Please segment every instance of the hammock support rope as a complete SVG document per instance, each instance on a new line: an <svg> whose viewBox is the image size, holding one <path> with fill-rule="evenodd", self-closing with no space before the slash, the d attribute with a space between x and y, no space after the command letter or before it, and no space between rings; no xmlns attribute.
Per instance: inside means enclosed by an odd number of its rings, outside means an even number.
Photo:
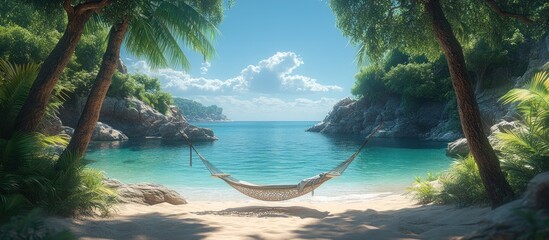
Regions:
<svg viewBox="0 0 549 240"><path fill-rule="evenodd" d="M224 181L232 187L243 194L252 198L265 201L280 201L292 199L312 192L322 184L331 179L342 175L347 168L358 155L370 140L373 135L383 126L381 124L371 132L357 151L344 161L329 171L321 173L312 177L301 180L299 183L292 185L258 185L243 181L237 179L215 167L213 164L200 154L187 137L183 133L182 136L189 145L191 151L190 156L190 164L192 168L192 151L194 151L208 170L212 176L220 179Z"/></svg>

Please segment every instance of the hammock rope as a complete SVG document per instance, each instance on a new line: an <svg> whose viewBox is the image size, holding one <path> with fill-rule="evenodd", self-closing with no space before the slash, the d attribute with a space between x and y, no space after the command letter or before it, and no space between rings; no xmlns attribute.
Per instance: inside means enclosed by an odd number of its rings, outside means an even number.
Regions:
<svg viewBox="0 0 549 240"><path fill-rule="evenodd" d="M360 147L347 159L329 171L320 173L310 178L302 179L299 183L291 185L258 185L236 179L229 174L224 172L215 166L203 156L198 151L186 136L182 134L190 149L190 164L192 168L192 152L194 151L213 177L216 177L224 181L232 187L243 194L252 198L265 201L280 201L287 200L301 196L310 193L310 192L314 194L314 190L327 181L331 179L342 175L343 173L368 143L373 135L383 126L379 124L368 136Z"/></svg>

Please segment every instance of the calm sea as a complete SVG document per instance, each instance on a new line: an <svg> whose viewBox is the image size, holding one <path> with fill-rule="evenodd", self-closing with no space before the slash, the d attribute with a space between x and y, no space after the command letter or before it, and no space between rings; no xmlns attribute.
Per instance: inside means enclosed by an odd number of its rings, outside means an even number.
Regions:
<svg viewBox="0 0 549 240"><path fill-rule="evenodd" d="M222 123L195 123L196 125L213 129L219 140L211 143L194 143L200 153L220 169L238 179L258 184L294 184L305 178L311 177L321 172L329 170L349 157L363 143L364 137L358 136L328 136L317 133L304 131L316 122L224 122ZM218 179L211 177L197 156L193 156L193 166L189 167L189 148L181 142L164 142L158 139L147 139L113 143L96 143L91 145L86 157L94 162L90 166L104 171L108 177L115 178L127 183L148 182L162 184L178 191L189 200L214 200L221 199L244 200L248 199ZM429 172L440 172L447 168L452 161L445 156L445 143L423 141L415 139L373 139L342 176L327 182L315 191L315 196L307 195L300 199L323 200L366 198L380 193L403 192L413 181L415 176L424 176Z"/></svg>

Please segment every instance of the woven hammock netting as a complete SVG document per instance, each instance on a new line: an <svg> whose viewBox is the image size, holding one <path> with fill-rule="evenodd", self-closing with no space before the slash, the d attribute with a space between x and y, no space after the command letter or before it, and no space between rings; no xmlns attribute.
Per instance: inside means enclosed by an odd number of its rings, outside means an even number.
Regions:
<svg viewBox="0 0 549 240"><path fill-rule="evenodd" d="M198 152L191 143L187 140L192 151L193 151L198 155L202 162L213 176L221 179L238 191L245 195L255 199L266 201L280 201L292 199L312 192L325 182L333 178L341 175L358 155L369 141L371 137L381 126L379 126L369 135L359 149L347 159L332 169L326 172L323 172L315 176L301 180L299 183L292 185L258 185L239 180L233 177L229 174L225 173L216 167Z"/></svg>

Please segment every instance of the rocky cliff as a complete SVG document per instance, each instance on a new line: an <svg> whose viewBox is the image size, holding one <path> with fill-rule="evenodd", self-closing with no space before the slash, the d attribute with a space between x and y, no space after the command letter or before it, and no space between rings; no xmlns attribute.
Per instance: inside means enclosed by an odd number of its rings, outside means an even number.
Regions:
<svg viewBox="0 0 549 240"><path fill-rule="evenodd" d="M383 127L380 131L380 136L389 137L415 137L434 140L449 141L462 137L455 102L423 102L411 109L403 104L400 96L394 95L372 101L365 98L358 100L347 98L337 103L323 121L308 129L308 131L319 132L327 134L366 134L383 122ZM516 119L516 114L512 106L504 106L497 100L511 88L523 86L525 82L531 79L533 73L546 66L549 59L549 36L544 40L532 45L528 53L518 57L528 62L527 71L521 76L508 76L506 69L499 69L494 77L501 79L508 79L502 85L484 91L476 95L486 132L489 133L490 127L502 120L512 121Z"/></svg>
<svg viewBox="0 0 549 240"><path fill-rule="evenodd" d="M113 132L117 134L114 130L120 131L129 138L160 137L167 140L181 140L181 132L183 132L193 141L212 141L217 140L212 130L205 128L199 128L188 123L177 107L171 107L167 114L162 114L143 102L136 99L120 99L107 97L104 102L101 111L100 122L102 123L100 127L107 128L111 126L113 130L103 130L103 132ZM86 99L82 98L76 98L66 103L60 112L60 117L63 124L73 128L77 125L78 118L84 107ZM103 124L109 124L105 127ZM95 138L93 140L100 140Z"/></svg>

